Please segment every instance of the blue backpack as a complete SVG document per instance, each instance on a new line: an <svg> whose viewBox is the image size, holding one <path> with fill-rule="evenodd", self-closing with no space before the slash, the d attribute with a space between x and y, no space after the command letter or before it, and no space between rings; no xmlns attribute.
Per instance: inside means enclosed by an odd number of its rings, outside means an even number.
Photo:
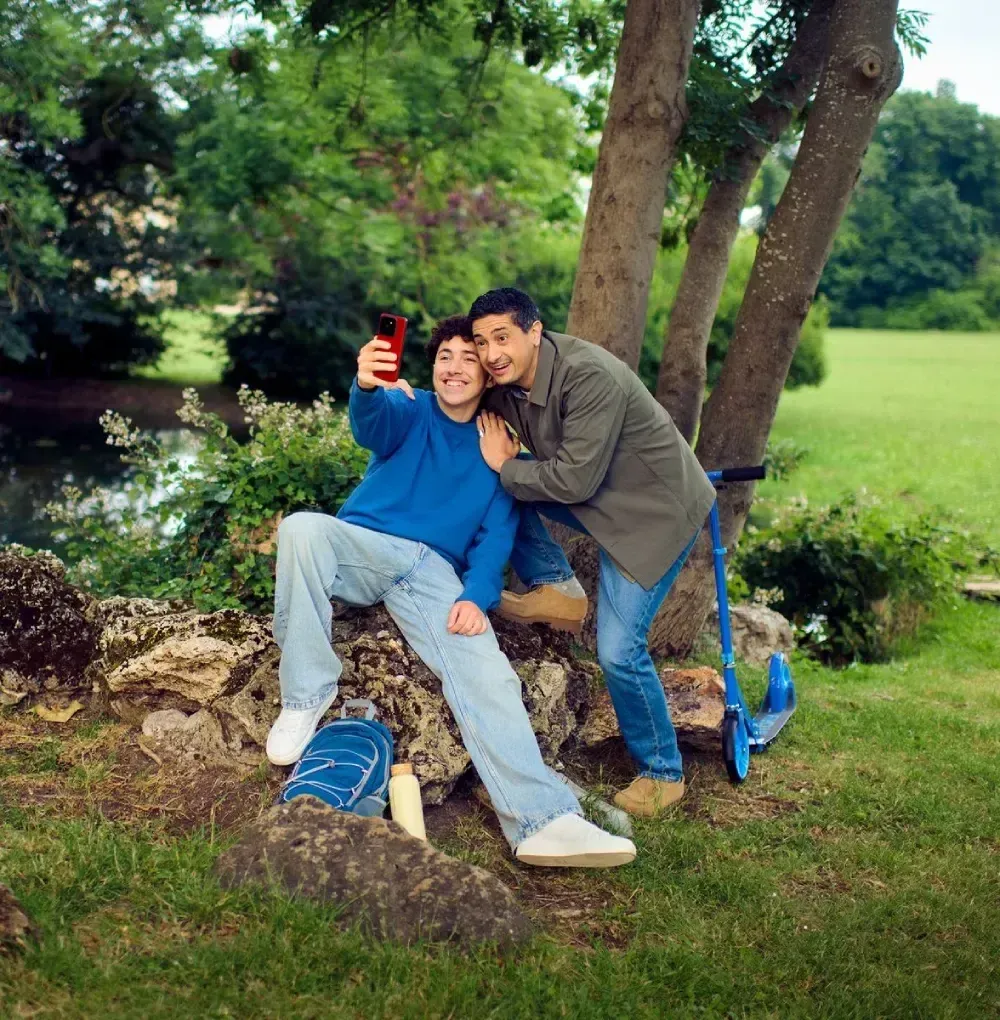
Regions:
<svg viewBox="0 0 1000 1020"><path fill-rule="evenodd" d="M324 725L313 736L280 792L277 803L285 803L298 796L310 795L318 798L335 809L367 817L383 815L387 802L387 792L393 755L393 740L390 731L382 724L374 720L376 708L368 699L350 699L341 708L341 717ZM347 708L366 708L365 718L346 718Z"/></svg>

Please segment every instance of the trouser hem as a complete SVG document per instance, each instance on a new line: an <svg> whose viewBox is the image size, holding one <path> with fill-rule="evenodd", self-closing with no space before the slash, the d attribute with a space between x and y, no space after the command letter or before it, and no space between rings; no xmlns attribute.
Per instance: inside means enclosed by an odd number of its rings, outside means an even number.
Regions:
<svg viewBox="0 0 1000 1020"><path fill-rule="evenodd" d="M292 710L307 710L318 706L328 699L332 702L338 691L338 683L335 682L322 689L316 696L304 701L293 701L282 698L282 708Z"/></svg>
<svg viewBox="0 0 1000 1020"><path fill-rule="evenodd" d="M568 815L584 816L580 809L560 809L537 820L522 823L515 838L511 844L514 850L524 841L558 818Z"/></svg>
<svg viewBox="0 0 1000 1020"><path fill-rule="evenodd" d="M684 780L684 775L682 770L669 770L664 773L658 773L647 770L643 770L638 773L638 778L648 778L659 781L676 783Z"/></svg>

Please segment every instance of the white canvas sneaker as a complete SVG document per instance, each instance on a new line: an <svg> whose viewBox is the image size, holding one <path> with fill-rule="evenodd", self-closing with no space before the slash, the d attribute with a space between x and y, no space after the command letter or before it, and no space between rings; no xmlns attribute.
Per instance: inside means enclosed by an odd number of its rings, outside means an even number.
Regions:
<svg viewBox="0 0 1000 1020"><path fill-rule="evenodd" d="M520 843L515 850L516 859L527 864L545 867L614 867L629 863L635 859L636 849L632 841L606 832L576 814L567 814L557 818Z"/></svg>
<svg viewBox="0 0 1000 1020"><path fill-rule="evenodd" d="M320 720L337 696L337 689L335 689L318 705L305 709L295 709L283 708L268 735L266 746L266 754L271 763L284 766L297 762L314 733Z"/></svg>

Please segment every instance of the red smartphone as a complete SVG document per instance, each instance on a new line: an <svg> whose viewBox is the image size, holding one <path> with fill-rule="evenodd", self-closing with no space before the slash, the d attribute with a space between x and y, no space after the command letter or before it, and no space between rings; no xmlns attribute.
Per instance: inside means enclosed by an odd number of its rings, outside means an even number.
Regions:
<svg viewBox="0 0 1000 1020"><path fill-rule="evenodd" d="M395 314L381 313L376 338L390 343L392 352L396 355L396 364L394 369L372 373L378 378L388 382L394 382L398 380L400 373L404 341L407 325L407 318Z"/></svg>

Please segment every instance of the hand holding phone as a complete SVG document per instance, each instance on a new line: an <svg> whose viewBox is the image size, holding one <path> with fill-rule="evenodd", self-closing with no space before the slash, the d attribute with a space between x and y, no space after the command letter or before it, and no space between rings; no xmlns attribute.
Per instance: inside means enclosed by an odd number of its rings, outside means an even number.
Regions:
<svg viewBox="0 0 1000 1020"><path fill-rule="evenodd" d="M402 389L409 397L413 398L412 390L407 382L399 377L401 355L407 320L401 316L383 315L380 320L380 332L359 351L357 382L362 389L371 390L377 387Z"/></svg>
<svg viewBox="0 0 1000 1020"><path fill-rule="evenodd" d="M399 377L407 322L406 318L395 314L381 313L376 338L389 344L388 350L395 355L396 360L394 366L375 373L376 377L391 383L396 381Z"/></svg>

